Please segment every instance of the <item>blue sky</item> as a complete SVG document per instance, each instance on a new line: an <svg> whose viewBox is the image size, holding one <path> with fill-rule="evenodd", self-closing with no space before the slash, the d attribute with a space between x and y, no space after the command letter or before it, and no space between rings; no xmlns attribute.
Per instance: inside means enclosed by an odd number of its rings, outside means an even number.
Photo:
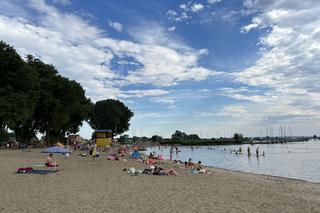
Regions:
<svg viewBox="0 0 320 213"><path fill-rule="evenodd" d="M230 136L235 132L240 132L247 136L265 135L266 126L277 132L280 126L290 128L297 135L320 134L320 63L320 21L318 17L320 6L316 0L269 0L193 0L189 1L155 0L110 0L106 1L64 0L2 0L0 4L0 39L14 46L22 57L30 53L55 66L62 75L80 82L86 91L86 95L94 101L113 98L123 101L134 113L128 135L151 135L158 134L168 138L176 130L199 134L203 137ZM93 130L85 123L80 132L83 137L90 137Z"/></svg>

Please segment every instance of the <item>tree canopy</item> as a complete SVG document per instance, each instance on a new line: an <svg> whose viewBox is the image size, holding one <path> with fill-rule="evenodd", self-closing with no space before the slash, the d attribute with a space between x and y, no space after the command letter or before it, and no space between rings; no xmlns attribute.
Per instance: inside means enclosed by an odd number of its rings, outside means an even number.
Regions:
<svg viewBox="0 0 320 213"><path fill-rule="evenodd" d="M60 76L54 66L46 64L40 60L28 55L26 62L19 56L15 49L2 41L0 41L0 121L1 135L5 136L8 128L14 131L18 141L26 143L39 132L46 133L47 142L51 144L59 139L64 137L66 133L77 133L84 120L88 119L88 116L91 109L91 101L85 96L85 92L80 84L67 78Z"/></svg>
<svg viewBox="0 0 320 213"><path fill-rule="evenodd" d="M93 129L111 129L115 135L120 134L129 129L129 122L134 113L120 101L111 99L100 101L93 105L90 99L85 96L85 92L81 85L77 82L61 76L53 65L47 64L29 54L24 61L19 55L14 48L0 40L0 140L8 140L9 130L13 130L16 137L19 142L28 143L39 132L45 134L47 143L52 144L64 138L66 134L73 133L77 133L84 120L88 120Z"/></svg>
<svg viewBox="0 0 320 213"><path fill-rule="evenodd" d="M108 100L104 100L96 102L93 106L90 114L90 118L89 123L93 129L97 130L98 129L111 129L114 135L117 135L122 133L128 130L130 125L129 121L134 114L131 110L120 101L119 100L107 99Z"/></svg>

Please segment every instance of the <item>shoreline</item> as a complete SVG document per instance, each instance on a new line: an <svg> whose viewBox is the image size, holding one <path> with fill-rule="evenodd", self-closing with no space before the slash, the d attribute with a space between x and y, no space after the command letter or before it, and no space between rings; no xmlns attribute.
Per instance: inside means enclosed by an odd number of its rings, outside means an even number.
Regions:
<svg viewBox="0 0 320 213"><path fill-rule="evenodd" d="M214 169L219 170L221 170L229 172L242 173L251 175L262 176L273 178L286 179L284 180L295 181L299 181L312 184L319 184L320 186L320 179L319 182L315 182L303 179L294 178L281 176L274 175L270 175L261 173L256 173L244 171L238 170L234 170L218 167L216 167L204 165L205 167Z"/></svg>

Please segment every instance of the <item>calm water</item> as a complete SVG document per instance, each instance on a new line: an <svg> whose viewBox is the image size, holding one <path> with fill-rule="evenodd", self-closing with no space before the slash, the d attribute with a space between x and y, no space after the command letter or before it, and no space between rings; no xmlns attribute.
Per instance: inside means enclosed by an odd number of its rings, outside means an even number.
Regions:
<svg viewBox="0 0 320 213"><path fill-rule="evenodd" d="M173 159L186 161L191 157L193 162L203 161L202 164L214 167L247 172L300 179L320 183L320 140L311 140L307 142L302 142L282 144L270 144L248 145L212 146L194 147L193 150L189 147L178 147L181 152L173 152ZM170 147L151 147L145 152L147 153L154 151L158 154L163 154L164 158L169 159ZM245 154L239 154L231 153L230 150L238 150L240 146ZM257 157L256 158L255 151L258 146L260 154L264 151L266 155ZM252 154L249 158L246 153L249 145Z"/></svg>

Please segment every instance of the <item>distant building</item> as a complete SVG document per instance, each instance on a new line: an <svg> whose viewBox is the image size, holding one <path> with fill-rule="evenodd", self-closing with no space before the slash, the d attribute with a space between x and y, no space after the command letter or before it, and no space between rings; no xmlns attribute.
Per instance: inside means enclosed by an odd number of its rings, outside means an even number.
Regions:
<svg viewBox="0 0 320 213"><path fill-rule="evenodd" d="M68 144L70 144L81 143L81 144L86 142L86 140L82 138L79 134L74 134L76 135L68 135L68 137L66 139Z"/></svg>

